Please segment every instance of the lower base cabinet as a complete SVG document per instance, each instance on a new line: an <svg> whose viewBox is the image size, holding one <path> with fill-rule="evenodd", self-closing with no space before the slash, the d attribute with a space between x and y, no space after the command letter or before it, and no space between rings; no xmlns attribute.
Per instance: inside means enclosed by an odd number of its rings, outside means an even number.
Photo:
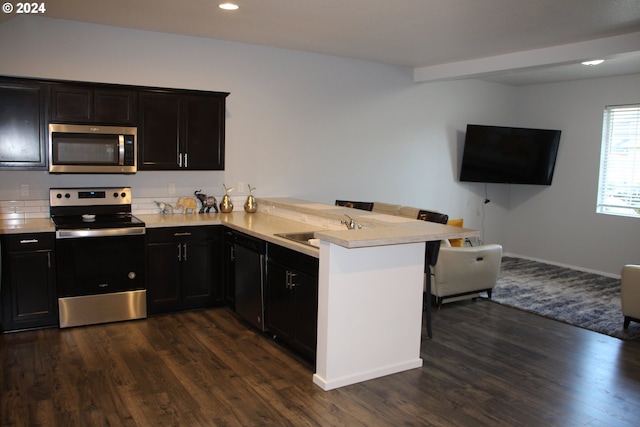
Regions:
<svg viewBox="0 0 640 427"><path fill-rule="evenodd" d="M150 314L215 306L223 302L223 235L221 226L147 228L147 306Z"/></svg>
<svg viewBox="0 0 640 427"><path fill-rule="evenodd" d="M315 362L317 335L318 290L318 259L271 243L268 247L267 282L265 309L266 328L271 334L307 359Z"/></svg>
<svg viewBox="0 0 640 427"><path fill-rule="evenodd" d="M36 233L32 234L15 234L1 236L0 245L2 249L2 274L0 285L0 298L2 302L2 330L7 331L57 326L58 322L58 310L55 286L55 265L53 257L53 249L55 238L54 233Z"/></svg>

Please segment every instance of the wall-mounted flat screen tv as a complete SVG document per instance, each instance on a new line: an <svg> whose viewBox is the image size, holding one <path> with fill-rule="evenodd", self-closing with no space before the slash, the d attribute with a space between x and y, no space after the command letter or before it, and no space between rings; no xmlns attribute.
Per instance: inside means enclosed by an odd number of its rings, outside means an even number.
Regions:
<svg viewBox="0 0 640 427"><path fill-rule="evenodd" d="M471 182L547 185L551 185L553 176L560 139L561 131L555 130L520 128L468 124L466 134L459 181Z"/></svg>

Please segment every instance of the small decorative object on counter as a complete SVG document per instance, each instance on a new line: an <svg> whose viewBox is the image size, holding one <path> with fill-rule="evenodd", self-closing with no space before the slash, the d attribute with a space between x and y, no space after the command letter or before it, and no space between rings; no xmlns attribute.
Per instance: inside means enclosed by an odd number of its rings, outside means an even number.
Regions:
<svg viewBox="0 0 640 427"><path fill-rule="evenodd" d="M255 198L252 193L257 188L251 186L249 183L248 186L250 194L247 198L247 199L244 205L244 210L248 213L254 213L257 211L258 207Z"/></svg>
<svg viewBox="0 0 640 427"><path fill-rule="evenodd" d="M194 191L194 194L198 199L201 203L201 208L198 213L202 213L206 212L209 213L211 208L213 208L217 214L218 213L217 200L214 196L207 196L201 193L201 190Z"/></svg>
<svg viewBox="0 0 640 427"><path fill-rule="evenodd" d="M173 207L170 205L166 203L162 202L154 201L160 210L160 214L173 214Z"/></svg>
<svg viewBox="0 0 640 427"><path fill-rule="evenodd" d="M220 211L224 213L228 213L233 211L233 205L229 196L229 192L233 191L233 187L227 187L224 183L223 186L225 190L225 194L222 199L220 203Z"/></svg>
<svg viewBox="0 0 640 427"><path fill-rule="evenodd" d="M197 206L196 200L194 198L190 197L180 197L175 207L176 210L182 207L183 211L181 213L186 214L188 209L190 209L191 213L195 213Z"/></svg>

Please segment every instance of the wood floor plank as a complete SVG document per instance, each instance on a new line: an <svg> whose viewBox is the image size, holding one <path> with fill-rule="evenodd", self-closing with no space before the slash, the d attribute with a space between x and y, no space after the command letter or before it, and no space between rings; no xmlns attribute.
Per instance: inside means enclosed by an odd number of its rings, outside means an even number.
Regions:
<svg viewBox="0 0 640 427"><path fill-rule="evenodd" d="M51 426L156 426L160 425L201 426L486 426L638 426L640 418L640 341L623 341L486 301L451 303L433 312L434 339L428 340L424 330L421 351L424 367L326 392L312 383L312 368L270 339L268 335L250 329L226 308L165 315L137 321L64 329L51 329L0 335L0 426L46 425Z"/></svg>

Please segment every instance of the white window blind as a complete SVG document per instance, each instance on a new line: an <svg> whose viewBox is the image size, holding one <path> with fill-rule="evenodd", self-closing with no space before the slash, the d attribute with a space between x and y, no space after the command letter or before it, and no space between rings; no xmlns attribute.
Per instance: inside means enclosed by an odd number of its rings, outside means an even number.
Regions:
<svg viewBox="0 0 640 427"><path fill-rule="evenodd" d="M597 206L597 212L607 214L640 217L640 104L635 105L607 106L604 112L601 159Z"/></svg>

